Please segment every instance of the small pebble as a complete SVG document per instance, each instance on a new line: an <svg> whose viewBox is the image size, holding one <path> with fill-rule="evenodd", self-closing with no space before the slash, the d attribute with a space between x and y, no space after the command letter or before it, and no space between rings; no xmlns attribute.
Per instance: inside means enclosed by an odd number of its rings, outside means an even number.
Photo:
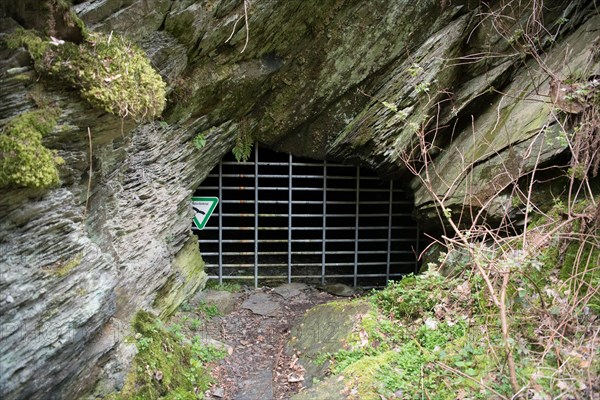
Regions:
<svg viewBox="0 0 600 400"><path fill-rule="evenodd" d="M221 387L218 387L213 390L212 395L219 398L223 398L225 394L224 391L225 390Z"/></svg>

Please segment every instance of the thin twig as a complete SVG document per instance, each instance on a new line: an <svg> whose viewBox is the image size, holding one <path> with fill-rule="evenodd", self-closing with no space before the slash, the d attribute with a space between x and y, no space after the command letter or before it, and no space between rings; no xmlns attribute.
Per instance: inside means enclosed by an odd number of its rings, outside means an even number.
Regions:
<svg viewBox="0 0 600 400"><path fill-rule="evenodd" d="M511 344L509 340L510 338L509 328L507 315L506 298L506 294L510 277L510 270L506 269L503 273L503 279L500 294L500 303L499 305L503 339L506 352L509 371L509 375L512 388L515 394L520 392L520 388L518 384L515 363Z"/></svg>
<svg viewBox="0 0 600 400"><path fill-rule="evenodd" d="M230 35L225 41L225 43L228 43L233 37L236 31L236 28L238 23L241 18L236 18L232 31Z"/></svg>
<svg viewBox="0 0 600 400"><path fill-rule="evenodd" d="M447 370L468 379L488 390L495 394L497 396L501 399L505 400L509 400L507 397L501 394L493 389L482 382L477 380L474 378L463 372L453 368L439 361L434 361L434 363Z"/></svg>
<svg viewBox="0 0 600 400"><path fill-rule="evenodd" d="M246 37L245 44L243 48L240 53L243 53L247 47L249 40L249 31L248 12L248 0L244 0L244 17L245 21Z"/></svg>
<svg viewBox="0 0 600 400"><path fill-rule="evenodd" d="M92 160L93 154L92 142L91 131L89 127L87 129L88 133L89 147L89 172L87 190L85 207L84 212L84 219L87 214L89 200L90 196L92 179L93 165L93 158Z"/></svg>

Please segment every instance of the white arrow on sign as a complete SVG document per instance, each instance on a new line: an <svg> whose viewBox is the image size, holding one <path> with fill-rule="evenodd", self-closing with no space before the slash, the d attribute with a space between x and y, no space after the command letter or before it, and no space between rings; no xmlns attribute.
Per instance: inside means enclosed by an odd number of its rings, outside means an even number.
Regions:
<svg viewBox="0 0 600 400"><path fill-rule="evenodd" d="M200 230L204 228L208 220L212 214L218 203L219 199L215 197L192 197L192 207L194 211L194 216L193 220L196 227Z"/></svg>

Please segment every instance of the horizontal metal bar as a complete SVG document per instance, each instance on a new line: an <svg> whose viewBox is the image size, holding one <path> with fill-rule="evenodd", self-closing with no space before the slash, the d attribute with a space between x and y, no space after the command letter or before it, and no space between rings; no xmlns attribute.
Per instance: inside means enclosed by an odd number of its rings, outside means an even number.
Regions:
<svg viewBox="0 0 600 400"><path fill-rule="evenodd" d="M224 166L255 166L255 164L266 166L273 165L290 165L286 162L282 162L274 163L270 161L258 161L258 164L253 161L238 162L236 161L225 161L220 162ZM322 167L322 162L316 162L312 163L308 162L300 162L296 161L292 162L292 166L318 166ZM328 166L344 168L355 169L356 167L351 165L339 164L329 164L328 162Z"/></svg>
<svg viewBox="0 0 600 400"><path fill-rule="evenodd" d="M253 268L255 264L253 263L223 263L223 267L234 268ZM352 262L338 262L334 263L330 262L325 264L328 267L337 267L352 266L355 264ZM398 265L396 266L407 265L414 266L414 260L410 261L392 261L390 265ZM292 264L295 266L320 266L322 263L313 263L307 262L303 263L297 262ZM284 263L267 263L263 264L260 264L259 267L267 266L272 267L283 267L287 265ZM206 268L216 268L217 266L207 262Z"/></svg>
<svg viewBox="0 0 600 400"><path fill-rule="evenodd" d="M231 252L223 251L221 254L225 257L229 256L230 257L246 256L255 255L254 251L236 252ZM321 251L292 251L291 254L300 256L321 255ZM355 254L354 251L345 251L341 250L339 251L329 251L325 254L329 255L350 255ZM356 254L362 255L377 254L387 254L387 252L381 251L377 251L359 250ZM258 255L288 255L287 251L270 252L264 251L259 251ZM415 254L411 251L405 250L399 251L391 251L391 254L399 254L410 255ZM217 256L219 252L203 252L201 256ZM338 265L336 264L326 264L329 265ZM414 264L414 260L410 262Z"/></svg>
<svg viewBox="0 0 600 400"><path fill-rule="evenodd" d="M323 163L321 162L317 163L301 162L294 162L294 161L290 164L293 166L306 166L323 167ZM356 169L356 167L351 165L339 164L332 164L328 162L327 161L327 166L330 167L344 168L351 169Z"/></svg>
<svg viewBox="0 0 600 400"><path fill-rule="evenodd" d="M223 275L222 279L243 280L249 280L254 279L254 276ZM276 275L260 276L259 274L258 279L286 279L288 275ZM352 274L334 274L330 275L327 275L327 278L352 278L355 276ZM293 278L304 279L317 279L321 277L320 275L294 275ZM375 277L373 278L381 277L385 278L386 274L358 274L358 276L367 278L370 277ZM411 273L395 273L388 276L393 277L403 277ZM209 275L208 279L213 279L217 278L217 276Z"/></svg>
<svg viewBox="0 0 600 400"><path fill-rule="evenodd" d="M350 251L341 250L339 251L327 251L327 255L340 255L361 254L365 255L370 254L387 254L387 251L359 250L355 252L354 250ZM233 252L223 251L222 254L224 257L229 256L248 256L256 254L254 251L241 251ZM323 253L320 251L292 251L291 254L294 255L320 255ZM258 251L259 255L286 255L289 253L286 251ZM210 252L207 252L202 255L218 255L218 253Z"/></svg>
<svg viewBox="0 0 600 400"><path fill-rule="evenodd" d="M227 217L252 217L255 215L252 213L223 213L222 216ZM353 218L353 216L347 214L337 213L329 213L324 215L328 217L343 218ZM381 213L373 214L364 213L359 216L361 217L370 218L381 217L383 216L388 217L388 214L379 214ZM314 217L319 220L323 215L322 213L312 213L310 214L292 214L292 216L305 216ZM412 217L412 214L404 213L392 213L392 216L403 217ZM289 215L286 213L276 214L287 217ZM216 216L220 215L217 211L212 216ZM263 214L258 215L276 215L274 214ZM253 204L251 203L239 203L242 204ZM259 204L263 204L260 201Z"/></svg>
<svg viewBox="0 0 600 400"><path fill-rule="evenodd" d="M354 232L355 227L353 226L350 227L348 226L332 227L328 226L327 228L328 232L330 230L344 230L352 232ZM396 226L392 226L393 229L400 230L416 230L416 228L414 227ZM414 239L410 239L410 241L414 241ZM298 229L295 226L294 229Z"/></svg>

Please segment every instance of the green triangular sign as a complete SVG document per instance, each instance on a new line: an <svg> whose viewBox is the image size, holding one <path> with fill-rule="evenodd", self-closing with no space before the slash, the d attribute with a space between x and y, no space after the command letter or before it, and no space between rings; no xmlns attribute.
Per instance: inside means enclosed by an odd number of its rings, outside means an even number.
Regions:
<svg viewBox="0 0 600 400"><path fill-rule="evenodd" d="M212 214L218 203L219 199L215 197L192 197L192 207L194 212L194 216L193 220L196 227L200 230L204 228L208 220Z"/></svg>

